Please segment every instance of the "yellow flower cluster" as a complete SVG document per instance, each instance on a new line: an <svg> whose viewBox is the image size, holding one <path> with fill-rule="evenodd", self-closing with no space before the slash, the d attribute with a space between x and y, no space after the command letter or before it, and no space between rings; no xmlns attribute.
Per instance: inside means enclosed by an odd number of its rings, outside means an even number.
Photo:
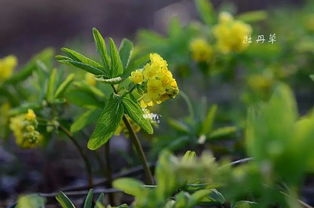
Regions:
<svg viewBox="0 0 314 208"><path fill-rule="evenodd" d="M17 64L17 60L15 56L10 56L12 55L5 57L1 59L0 60L0 83L4 82L5 81L9 78L10 78L13 72L13 71Z"/></svg>
<svg viewBox="0 0 314 208"><path fill-rule="evenodd" d="M150 63L145 65L144 69L138 70L131 73L130 80L137 84L142 84L145 88L145 92L142 97L141 102L141 107L145 108L148 106L152 106L156 104L159 104L168 99L173 98L178 94L179 90L176 81L173 77L172 73L168 69L168 65L166 61L159 55L155 53L150 54Z"/></svg>
<svg viewBox="0 0 314 208"><path fill-rule="evenodd" d="M190 50L192 54L192 59L197 62L204 62L209 61L212 57L213 53L213 49L212 48L205 39L204 39L198 38L200 39L195 39L191 41L190 46Z"/></svg>
<svg viewBox="0 0 314 208"><path fill-rule="evenodd" d="M43 137L40 133L36 130L38 123L36 119L36 116L33 110L29 109L27 113L13 117L10 120L10 128L13 132L15 137L16 137L16 144L23 148L31 148L36 147L42 143Z"/></svg>
<svg viewBox="0 0 314 208"><path fill-rule="evenodd" d="M251 29L250 25L246 24L243 22L234 19L230 14L226 12L222 12L219 17L219 24L213 27L213 33L217 40L217 46L219 50L223 53L235 52L239 52L243 50L248 47L249 42L245 41L251 34L252 29Z"/></svg>

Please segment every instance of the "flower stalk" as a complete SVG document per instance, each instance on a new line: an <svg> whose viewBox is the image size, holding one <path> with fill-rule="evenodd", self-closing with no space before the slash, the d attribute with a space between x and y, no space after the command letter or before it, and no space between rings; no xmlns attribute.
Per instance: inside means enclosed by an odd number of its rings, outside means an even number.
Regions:
<svg viewBox="0 0 314 208"><path fill-rule="evenodd" d="M129 132L130 136L130 138L139 156L143 166L146 178L146 183L150 185L153 185L154 183L154 179L152 174L147 160L143 149L139 139L133 129L130 123L124 114L123 119L123 121Z"/></svg>

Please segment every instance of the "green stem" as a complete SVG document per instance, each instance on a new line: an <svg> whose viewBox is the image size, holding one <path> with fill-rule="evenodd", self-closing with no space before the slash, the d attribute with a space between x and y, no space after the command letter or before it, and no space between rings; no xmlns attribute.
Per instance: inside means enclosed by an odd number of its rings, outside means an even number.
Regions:
<svg viewBox="0 0 314 208"><path fill-rule="evenodd" d="M108 188L112 188L112 171L110 157L110 139L105 145L104 153L105 159L106 169L105 174L108 181ZM110 205L115 206L115 200L114 193L108 193L108 196Z"/></svg>
<svg viewBox="0 0 314 208"><path fill-rule="evenodd" d="M130 138L139 156L143 166L146 178L147 184L152 185L154 184L154 181L153 176L150 169L143 149L139 139L133 129L130 123L124 114L123 119L123 121L129 132L130 136Z"/></svg>
<svg viewBox="0 0 314 208"><path fill-rule="evenodd" d="M126 116L124 114L123 116L123 121L129 132L130 136L130 138L139 156L143 166L146 178L146 183L149 185L153 185L154 183L154 179L152 174L147 160L143 149L139 139L136 134ZM111 85L112 89L113 89L114 93L119 94L114 86L115 85Z"/></svg>
<svg viewBox="0 0 314 208"><path fill-rule="evenodd" d="M91 165L86 154L85 153L82 148L76 140L72 135L70 131L64 127L60 125L59 128L59 129L67 135L77 149L85 164L85 168L87 173L88 179L88 183L89 187L93 187L93 183L92 170Z"/></svg>

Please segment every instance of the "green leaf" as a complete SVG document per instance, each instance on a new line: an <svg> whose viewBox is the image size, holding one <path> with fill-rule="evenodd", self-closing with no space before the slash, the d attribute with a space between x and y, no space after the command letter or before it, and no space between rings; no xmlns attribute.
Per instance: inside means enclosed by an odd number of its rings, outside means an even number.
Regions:
<svg viewBox="0 0 314 208"><path fill-rule="evenodd" d="M169 125L176 130L184 133L190 133L190 130L187 125L179 121L173 119L169 119L168 122Z"/></svg>
<svg viewBox="0 0 314 208"><path fill-rule="evenodd" d="M51 102L54 98L54 94L56 85L56 81L57 71L56 69L53 69L51 72L48 83L47 90L47 94L46 96L47 100Z"/></svg>
<svg viewBox="0 0 314 208"><path fill-rule="evenodd" d="M61 50L73 60L79 62L81 62L85 64L93 67L98 69L102 71L102 66L100 64L93 60L73 50L66 48L62 48Z"/></svg>
<svg viewBox="0 0 314 208"><path fill-rule="evenodd" d="M297 109L295 100L291 90L287 85L279 84L275 90L274 94L272 96L271 100L258 108L250 111L248 115L246 134L246 140L247 150L250 156L254 157L257 162L262 162L275 156L277 157L283 156L285 150L287 150L295 130L295 122L297 118ZM285 172L289 172L285 168Z"/></svg>
<svg viewBox="0 0 314 208"><path fill-rule="evenodd" d="M163 200L169 197L173 194L173 192L177 187L177 176L175 170L177 169L174 167L172 155L167 151L164 151L160 154L159 158L158 163L155 170L155 174L156 180L158 185L156 189L156 194L158 198L158 199Z"/></svg>
<svg viewBox="0 0 314 208"><path fill-rule="evenodd" d="M197 191L192 194L188 203L188 207L192 208L193 207L197 205L199 203L212 192L212 190L208 190L204 189L206 190L201 190Z"/></svg>
<svg viewBox="0 0 314 208"><path fill-rule="evenodd" d="M196 0L195 3L200 16L204 23L211 25L214 21L214 12L213 7L209 0Z"/></svg>
<svg viewBox="0 0 314 208"><path fill-rule="evenodd" d="M99 69L94 67L81 62L72 60L62 56L56 56L57 61L59 61L61 63L65 64L69 64L81 69L85 70L87 72L97 75L102 75L105 73ZM105 76L107 76L106 74Z"/></svg>
<svg viewBox="0 0 314 208"><path fill-rule="evenodd" d="M175 199L176 203L175 204L175 208L188 208L187 206L191 196L189 193L181 191L180 193L179 191L179 193L175 195Z"/></svg>
<svg viewBox="0 0 314 208"><path fill-rule="evenodd" d="M128 67L129 61L130 61L133 50L134 47L132 42L131 41L127 39L123 39L120 45L119 52L123 66L126 69Z"/></svg>
<svg viewBox="0 0 314 208"><path fill-rule="evenodd" d="M101 193L98 197L96 201L95 207L93 208L105 208L104 204L104 200L105 196L104 193Z"/></svg>
<svg viewBox="0 0 314 208"><path fill-rule="evenodd" d="M143 193L143 192L145 189L142 182L139 181L134 179L128 178L121 178L119 179L118 179L113 182L113 186L117 189L121 190L126 193L133 196L138 197L142 197Z"/></svg>
<svg viewBox="0 0 314 208"><path fill-rule="evenodd" d="M55 98L59 98L66 90L72 82L73 81L75 76L74 74L69 74L71 75L68 75L66 79L61 83L57 89L55 94Z"/></svg>
<svg viewBox="0 0 314 208"><path fill-rule="evenodd" d="M75 208L74 204L71 201L63 192L59 192L56 197L57 202L58 201L62 208Z"/></svg>
<svg viewBox="0 0 314 208"><path fill-rule="evenodd" d="M97 108L98 109L92 109L87 111L81 115L76 118L75 119L74 123L71 126L71 132L75 132L79 131L88 125L96 121L101 113L101 110Z"/></svg>
<svg viewBox="0 0 314 208"><path fill-rule="evenodd" d="M84 203L84 207L82 208L92 208L93 198L93 191L91 188L88 193Z"/></svg>
<svg viewBox="0 0 314 208"><path fill-rule="evenodd" d="M267 12L263 11L249 11L251 12L247 12L240 14L242 15L237 16L236 18L239 20L250 23L264 20L267 18Z"/></svg>
<svg viewBox="0 0 314 208"><path fill-rule="evenodd" d="M209 134L209 139L217 138L226 136L230 134L235 133L237 130L237 128L233 126L227 126L229 127L225 127L219 128L213 131Z"/></svg>
<svg viewBox="0 0 314 208"><path fill-rule="evenodd" d="M121 59L117 48L115 43L114 43L113 39L109 38L110 48L111 66L111 78L116 77L122 74L123 72L123 67Z"/></svg>
<svg viewBox="0 0 314 208"><path fill-rule="evenodd" d="M125 111L126 114L135 122L149 134L151 134L153 133L153 129L149 120L150 119L144 118L144 113L138 103L134 102L131 98L125 97L123 97L123 103Z"/></svg>
<svg viewBox="0 0 314 208"><path fill-rule="evenodd" d="M226 200L225 199L223 195L218 191L216 189L212 189L209 195L209 198L215 201L221 203L219 204L224 204Z"/></svg>
<svg viewBox="0 0 314 208"><path fill-rule="evenodd" d="M246 201L240 201L236 202L233 206L232 204L232 208L249 208L258 207L258 206L256 202Z"/></svg>
<svg viewBox="0 0 314 208"><path fill-rule="evenodd" d="M88 142L88 148L92 150L94 150L98 148L102 145L104 144L111 138L119 124L122 118L124 111L124 109L120 98L115 96L112 96L107 102L103 111L98 120L94 131Z"/></svg>
<svg viewBox="0 0 314 208"><path fill-rule="evenodd" d="M101 107L103 106L103 102L99 101L92 92L86 90L78 89L70 89L65 93L65 97L68 102L78 106L85 107Z"/></svg>
<svg viewBox="0 0 314 208"><path fill-rule="evenodd" d="M54 54L54 50L50 48L44 50L43 51L36 55L22 68L18 71L14 73L12 77L8 80L7 79L6 83L15 83L20 82L24 80L29 77L32 73L37 67L37 61L39 61L39 60L45 63L51 61Z"/></svg>
<svg viewBox="0 0 314 208"><path fill-rule="evenodd" d="M139 68L142 68L146 62L147 63L149 60L149 54L145 55L147 56L142 56L138 58L133 58L131 59L129 64L126 70L123 75L123 77L125 77L129 76L132 71Z"/></svg>
<svg viewBox="0 0 314 208"><path fill-rule="evenodd" d="M45 208L45 198L42 197L36 194L29 194L31 195L26 195L19 197L17 203L16 208Z"/></svg>
<svg viewBox="0 0 314 208"><path fill-rule="evenodd" d="M109 56L107 50L106 44L104 39L100 32L95 28L93 28L92 31L93 31L93 35L97 50L101 58L102 63L103 63L105 70L110 70L110 61Z"/></svg>
<svg viewBox="0 0 314 208"><path fill-rule="evenodd" d="M207 115L205 119L202 124L201 134L205 134L209 133L212 129L213 124L217 110L217 105L214 105L208 110Z"/></svg>
<svg viewBox="0 0 314 208"><path fill-rule="evenodd" d="M42 103L28 103L26 102L22 104L17 107L14 108L9 111L10 116L12 116L27 112L28 109L34 109L32 110L40 109L42 107Z"/></svg>

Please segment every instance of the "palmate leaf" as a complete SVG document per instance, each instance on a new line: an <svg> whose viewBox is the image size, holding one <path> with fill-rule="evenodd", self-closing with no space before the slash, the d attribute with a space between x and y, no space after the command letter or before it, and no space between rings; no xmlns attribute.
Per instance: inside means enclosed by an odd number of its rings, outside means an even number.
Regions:
<svg viewBox="0 0 314 208"><path fill-rule="evenodd" d="M73 60L71 58L64 56L59 55L57 56L56 57L57 61L61 62L59 63L69 64L81 69L82 69L88 72L96 75L100 75L104 74L104 71L93 66L89 65L88 64Z"/></svg>
<svg viewBox="0 0 314 208"><path fill-rule="evenodd" d="M48 83L46 97L48 101L52 101L54 97L54 95L56 84L57 74L57 70L55 69L54 68L51 72Z"/></svg>
<svg viewBox="0 0 314 208"><path fill-rule="evenodd" d="M74 74L69 74L71 75L68 75L66 79L59 85L54 96L56 97L54 98L57 98L61 96L66 90L70 85L74 79Z"/></svg>
<svg viewBox="0 0 314 208"><path fill-rule="evenodd" d="M123 73L123 65L117 48L115 43L114 43L113 39L109 38L110 50L111 64L111 78L117 77Z"/></svg>
<svg viewBox="0 0 314 208"><path fill-rule="evenodd" d="M143 129L148 133L151 134L153 133L153 129L150 122L147 118L144 118L144 113L138 103L134 102L131 98L125 97L124 96L122 101L124 106L125 113L135 122Z"/></svg>
<svg viewBox="0 0 314 208"><path fill-rule="evenodd" d="M108 55L106 44L104 39L100 33L96 28L93 28L92 31L93 31L93 35L96 47L99 54L101 58L101 60L104 66L105 70L110 70L110 59Z"/></svg>
<svg viewBox="0 0 314 208"><path fill-rule="evenodd" d="M127 39L123 39L120 45L119 52L122 63L124 68L126 69L128 67L129 61L130 61L133 50L134 47L132 42L131 41Z"/></svg>
<svg viewBox="0 0 314 208"><path fill-rule="evenodd" d="M103 111L98 120L94 131L88 142L88 148L92 150L94 150L98 148L102 145L104 144L111 138L119 124L121 120L124 113L124 106L121 102L121 98L116 96L112 96L107 102Z"/></svg>
<svg viewBox="0 0 314 208"><path fill-rule="evenodd" d="M66 48L62 48L62 51L68 56L59 56L61 55L56 56L56 58L59 62L72 65L82 69L93 74L98 75L103 75L108 76L108 75L105 70L104 70L102 65L95 61L73 50Z"/></svg>
<svg viewBox="0 0 314 208"><path fill-rule="evenodd" d="M96 120L97 120L100 114L101 114L101 110L97 108L96 109L92 109L87 111L81 115L76 118L74 123L71 126L71 132L75 132L79 131L86 126L92 123Z"/></svg>
<svg viewBox="0 0 314 208"><path fill-rule="evenodd" d="M93 60L73 50L66 48L62 48L61 50L69 57L73 60L76 61L81 62L88 65L93 66L95 68L102 69L102 66L100 64Z"/></svg>

